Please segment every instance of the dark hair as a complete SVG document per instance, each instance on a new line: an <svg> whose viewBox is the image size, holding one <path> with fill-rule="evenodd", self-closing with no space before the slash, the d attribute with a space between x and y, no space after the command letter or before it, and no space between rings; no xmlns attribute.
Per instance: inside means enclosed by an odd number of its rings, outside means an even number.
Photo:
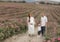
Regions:
<svg viewBox="0 0 60 42"><path fill-rule="evenodd" d="M30 21L30 14L28 14L29 18L29 23Z"/></svg>

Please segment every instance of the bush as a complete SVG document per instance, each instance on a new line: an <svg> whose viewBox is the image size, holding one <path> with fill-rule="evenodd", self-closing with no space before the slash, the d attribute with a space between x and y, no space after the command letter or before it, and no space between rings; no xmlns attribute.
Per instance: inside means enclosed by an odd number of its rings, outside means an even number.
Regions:
<svg viewBox="0 0 60 42"><path fill-rule="evenodd" d="M45 42L51 42L51 38L47 36L45 36Z"/></svg>
<svg viewBox="0 0 60 42"><path fill-rule="evenodd" d="M44 4L46 3L42 1L42 2L39 3Z"/></svg>
<svg viewBox="0 0 60 42"><path fill-rule="evenodd" d="M60 37L60 32L56 34L58 35L56 36Z"/></svg>
<svg viewBox="0 0 60 42"><path fill-rule="evenodd" d="M45 40L50 40L50 37L46 36L45 35Z"/></svg>
<svg viewBox="0 0 60 42"><path fill-rule="evenodd" d="M60 42L60 40L58 40L58 38L54 41L56 42Z"/></svg>
<svg viewBox="0 0 60 42"><path fill-rule="evenodd" d="M6 28L0 28L0 41L5 40L7 38L20 33L25 33L27 30L27 26L25 25L20 25L19 27L21 28L10 28L12 27Z"/></svg>

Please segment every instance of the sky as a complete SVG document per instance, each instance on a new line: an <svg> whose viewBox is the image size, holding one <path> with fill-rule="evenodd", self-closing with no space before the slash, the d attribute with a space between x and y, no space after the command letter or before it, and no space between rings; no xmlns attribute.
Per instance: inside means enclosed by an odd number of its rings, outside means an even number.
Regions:
<svg viewBox="0 0 60 42"><path fill-rule="evenodd" d="M52 0L50 1L55 1L60 2L60 0Z"/></svg>
<svg viewBox="0 0 60 42"><path fill-rule="evenodd" d="M25 0L28 2L34 2L36 0Z"/></svg>
<svg viewBox="0 0 60 42"><path fill-rule="evenodd" d="M25 0L29 2L34 2L36 0ZM48 1L53 1L60 2L60 0L50 0Z"/></svg>

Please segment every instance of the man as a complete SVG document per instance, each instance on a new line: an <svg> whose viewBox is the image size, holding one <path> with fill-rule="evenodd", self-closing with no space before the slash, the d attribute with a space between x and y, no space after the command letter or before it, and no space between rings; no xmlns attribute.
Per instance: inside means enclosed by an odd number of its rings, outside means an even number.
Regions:
<svg viewBox="0 0 60 42"><path fill-rule="evenodd" d="M42 13L41 16L41 27L42 37L44 35L47 24L48 20L47 22L47 15L46 17L44 13Z"/></svg>

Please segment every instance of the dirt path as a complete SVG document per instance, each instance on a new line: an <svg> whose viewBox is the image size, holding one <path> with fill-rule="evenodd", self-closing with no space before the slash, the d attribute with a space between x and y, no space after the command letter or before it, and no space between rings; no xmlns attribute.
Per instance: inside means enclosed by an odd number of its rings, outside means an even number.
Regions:
<svg viewBox="0 0 60 42"><path fill-rule="evenodd" d="M35 29L35 35L30 37L29 38L28 33L20 35L20 34L12 37L8 39L7 39L3 42L43 42L43 38L40 34L40 36L37 35L37 29Z"/></svg>

